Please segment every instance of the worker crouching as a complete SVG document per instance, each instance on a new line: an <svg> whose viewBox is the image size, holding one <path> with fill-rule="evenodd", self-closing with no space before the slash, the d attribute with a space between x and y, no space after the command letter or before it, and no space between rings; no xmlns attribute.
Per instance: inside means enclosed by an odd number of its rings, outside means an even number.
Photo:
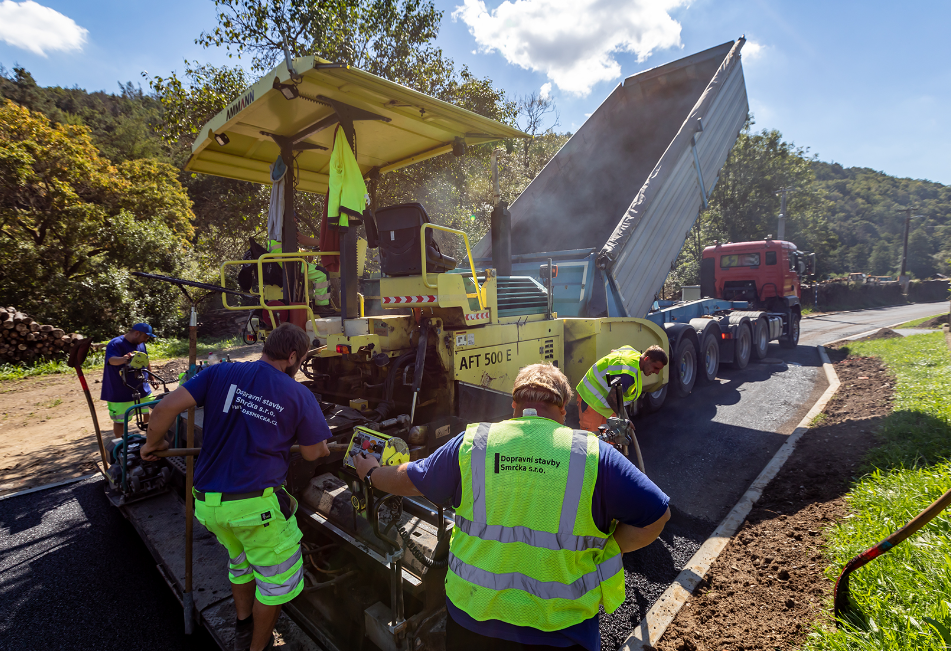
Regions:
<svg viewBox="0 0 951 651"><path fill-rule="evenodd" d="M432 502L456 509L446 582L448 620L446 646L456 651L564 648L600 650L599 608L612 613L626 599L622 554L648 545L659 535L669 517L668 497L614 448L585 432L563 426L572 391L566 376L552 364L534 364L519 371L513 393L513 418L496 424L476 423L425 459L395 467L380 467L374 458L355 458L357 473L382 491L402 495L423 495Z"/></svg>
<svg viewBox="0 0 951 651"><path fill-rule="evenodd" d="M621 412L620 406L616 404L612 383L618 380L623 392L623 401L625 406L631 404L641 395L643 387L643 377L648 377L661 372L668 363L668 356L660 346L652 345L643 354L627 345L613 350L591 367L576 388L580 424L581 428L596 434L599 426L607 423L607 419Z"/></svg>

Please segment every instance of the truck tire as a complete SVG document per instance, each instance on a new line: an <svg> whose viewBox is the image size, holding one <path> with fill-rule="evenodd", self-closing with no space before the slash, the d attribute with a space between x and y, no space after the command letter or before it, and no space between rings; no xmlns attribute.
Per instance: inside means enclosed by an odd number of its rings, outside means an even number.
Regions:
<svg viewBox="0 0 951 651"><path fill-rule="evenodd" d="M760 317L755 320L753 327L753 346L752 355L755 360L763 360L767 355L769 340L769 329L767 320L763 317Z"/></svg>
<svg viewBox="0 0 951 651"><path fill-rule="evenodd" d="M670 382L676 397L686 397L692 390L697 378L697 359L696 346L689 337L682 337L678 343L673 360L670 376Z"/></svg>
<svg viewBox="0 0 951 651"><path fill-rule="evenodd" d="M643 405L645 413L652 413L657 411L661 408L665 401L669 384L665 384L661 389L651 393L645 393L643 396Z"/></svg>
<svg viewBox="0 0 951 651"><path fill-rule="evenodd" d="M737 327L734 346L734 359L732 363L733 367L737 369L744 369L748 366L753 348L752 341L752 334L747 323L742 323Z"/></svg>
<svg viewBox="0 0 951 651"><path fill-rule="evenodd" d="M699 354L698 380L702 380L707 382L711 382L715 380L718 373L719 361L719 342L716 336L712 333L707 333L703 337Z"/></svg>
<svg viewBox="0 0 951 651"><path fill-rule="evenodd" d="M796 312L792 313L789 328L789 335L781 337L778 342L782 348L792 349L798 346L800 335L800 315Z"/></svg>

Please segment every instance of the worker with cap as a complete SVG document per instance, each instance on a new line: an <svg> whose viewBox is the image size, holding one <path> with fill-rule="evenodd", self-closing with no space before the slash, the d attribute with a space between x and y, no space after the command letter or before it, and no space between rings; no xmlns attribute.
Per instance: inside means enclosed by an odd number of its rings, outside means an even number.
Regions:
<svg viewBox="0 0 951 651"><path fill-rule="evenodd" d="M623 346L614 350L596 362L587 372L576 388L580 424L581 428L596 434L599 426L607 423L607 419L621 412L620 406L616 404L615 391L612 387L616 379L622 388L624 405L629 405L641 395L643 387L643 377L648 377L661 372L668 363L668 356L660 346L652 345L642 353L629 346Z"/></svg>
<svg viewBox="0 0 951 651"><path fill-rule="evenodd" d="M156 336L148 323L136 323L128 332L109 341L106 347L104 372L102 382L101 399L107 401L110 419L113 423L114 438L122 438L126 411L136 403L132 392L138 392L140 399L152 393L148 382L144 380L131 386L126 384L120 369L131 362L136 353L148 354L145 343ZM149 407L141 408L144 422L148 421ZM146 365L147 370L151 371L151 365Z"/></svg>
<svg viewBox="0 0 951 651"><path fill-rule="evenodd" d="M330 453L325 441L332 436L315 395L294 378L307 354L310 341L305 331L289 322L277 327L265 340L262 357L256 362L221 364L208 367L166 397L154 409L141 455L144 460L157 460L153 453L169 448L166 435L178 414L196 405L204 408L201 452L196 461L194 479L195 517L228 549L229 574L236 610L235 649L239 651L262 651L274 647L273 629L283 605L301 593L304 587L300 530L295 519L297 501L283 488L289 465L292 444L297 443L302 457L311 462Z"/></svg>
<svg viewBox="0 0 951 651"><path fill-rule="evenodd" d="M284 186L286 178L286 166L280 155L270 167L271 172L272 186L267 224L268 238L267 249L269 253L282 253L284 213ZM314 293L314 311L322 314L330 312L330 285L327 269L317 263L305 262L304 267ZM319 245L319 239L309 237L298 231L297 238L298 244L314 247Z"/></svg>
<svg viewBox="0 0 951 651"><path fill-rule="evenodd" d="M670 515L668 497L613 446L585 432L563 426L572 389L565 375L552 364L534 364L519 371L512 396L513 418L499 423L474 423L427 458L395 467L380 467L375 458L355 456L357 476L384 492L405 496L418 495L455 510L455 524L451 538L446 579L447 609L446 648L455 651L567 648L591 651L600 649L599 608L610 614L626 600L622 554L648 545L658 537Z"/></svg>

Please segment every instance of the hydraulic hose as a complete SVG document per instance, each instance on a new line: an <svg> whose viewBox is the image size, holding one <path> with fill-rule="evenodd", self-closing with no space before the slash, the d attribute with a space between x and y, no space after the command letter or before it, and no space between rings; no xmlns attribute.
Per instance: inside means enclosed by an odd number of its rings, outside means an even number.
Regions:
<svg viewBox="0 0 951 651"><path fill-rule="evenodd" d="M412 540L409 533L405 531L405 527L399 526L398 532L403 541L405 546L413 555L418 561L428 568L435 568L439 569L447 567L448 563L448 557L441 560L427 558L424 553L419 547L416 542Z"/></svg>

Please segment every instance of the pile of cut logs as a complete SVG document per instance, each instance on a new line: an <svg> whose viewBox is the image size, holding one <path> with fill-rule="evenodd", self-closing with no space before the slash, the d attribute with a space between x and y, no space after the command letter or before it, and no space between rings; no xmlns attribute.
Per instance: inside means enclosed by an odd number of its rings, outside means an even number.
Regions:
<svg viewBox="0 0 951 651"><path fill-rule="evenodd" d="M0 308L0 362L31 362L39 358L51 358L68 355L72 341L83 339L83 335L75 333L67 333L63 330L50 325L42 325L12 307Z"/></svg>

